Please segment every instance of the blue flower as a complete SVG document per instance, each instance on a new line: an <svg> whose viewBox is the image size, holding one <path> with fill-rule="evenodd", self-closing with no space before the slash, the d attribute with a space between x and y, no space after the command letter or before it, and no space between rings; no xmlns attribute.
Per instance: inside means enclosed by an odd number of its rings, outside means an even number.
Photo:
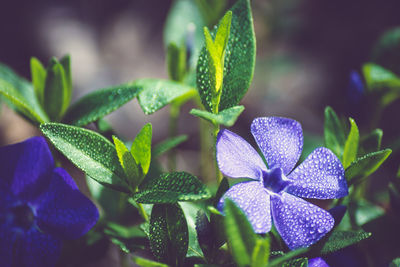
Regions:
<svg viewBox="0 0 400 267"><path fill-rule="evenodd" d="M349 77L348 96L351 104L357 105L361 102L363 95L365 92L365 87L362 78L358 72L354 70L353 69L350 73Z"/></svg>
<svg viewBox="0 0 400 267"><path fill-rule="evenodd" d="M78 238L83 235L95 225L99 216L98 210L92 202L79 191L75 183L68 173L63 168L55 168L53 158L44 137L33 137L21 143L11 145L0 148L0 263L1 267L18 266L41 267L54 266L60 254L62 244L61 240Z"/></svg>
<svg viewBox="0 0 400 267"><path fill-rule="evenodd" d="M224 201L227 197L233 200L246 214L256 233L265 233L270 231L272 222L271 215L277 230L289 248L294 249L310 246L320 239L334 227L334 220L330 213L300 198L330 199L343 197L349 193L344 175L344 169L340 161L329 149L321 147L313 151L304 162L292 171L301 154L303 143L302 126L296 121L291 119L275 117L267 117L265 118L256 118L251 125L251 131L269 167L266 167L263 160L254 148L239 136L227 130L221 130L217 138L216 149L218 166L224 175L234 178L251 178L253 181L239 183L230 188L221 199L218 205L218 209L222 210Z"/></svg>

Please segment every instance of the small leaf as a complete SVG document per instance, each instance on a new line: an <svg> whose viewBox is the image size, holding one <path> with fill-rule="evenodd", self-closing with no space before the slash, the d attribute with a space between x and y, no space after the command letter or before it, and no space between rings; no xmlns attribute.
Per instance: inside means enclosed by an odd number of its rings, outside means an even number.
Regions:
<svg viewBox="0 0 400 267"><path fill-rule="evenodd" d="M343 127L338 117L334 111L331 107L327 106L325 110L324 135L326 147L333 151L337 157L342 158L344 148L346 139L345 140L345 135Z"/></svg>
<svg viewBox="0 0 400 267"><path fill-rule="evenodd" d="M358 150L359 138L359 131L357 125L353 119L349 118L351 126L350 131L350 132L345 143L343 155L343 160L342 160L344 168L347 168L356 158Z"/></svg>
<svg viewBox="0 0 400 267"><path fill-rule="evenodd" d="M283 267L308 267L308 258L297 258L283 263L282 266Z"/></svg>
<svg viewBox="0 0 400 267"><path fill-rule="evenodd" d="M253 229L247 218L243 212L234 202L227 198L225 201L224 209L225 217L224 223L228 242L228 246L230 247L234 259L239 266L245 266L251 264L251 259L253 250L256 244L257 237L253 230Z"/></svg>
<svg viewBox="0 0 400 267"><path fill-rule="evenodd" d="M172 149L184 142L188 139L188 136L186 135L180 135L180 136L169 138L158 144L153 147L152 154L153 158L157 157Z"/></svg>
<svg viewBox="0 0 400 267"><path fill-rule="evenodd" d="M152 204L155 203L174 203L180 201L193 201L207 199L211 197L211 194L207 188L194 176L185 172L174 172L170 173L165 173L157 178L145 179L141 185L138 192L133 196L135 200L140 203Z"/></svg>
<svg viewBox="0 0 400 267"><path fill-rule="evenodd" d="M376 64L372 63L368 63L363 65L363 72L366 82L368 89L372 90L384 88L400 88L400 78L392 72Z"/></svg>
<svg viewBox="0 0 400 267"><path fill-rule="evenodd" d="M361 139L359 149L358 155L360 156L380 150L382 137L384 132L380 129L376 129L369 134Z"/></svg>
<svg viewBox="0 0 400 267"><path fill-rule="evenodd" d="M203 252L199 244L198 237L196 229L196 223L197 215L201 210L201 206L191 202L180 202L179 204L181 207L184 213L187 222L188 228L189 239L188 250L186 256L187 257L191 257L204 258Z"/></svg>
<svg viewBox="0 0 400 267"><path fill-rule="evenodd" d="M320 254L325 255L323 254L328 254L357 243L371 236L371 233L366 232L362 230L356 231L339 231L337 230L332 233L326 240L324 240L323 244L320 244Z"/></svg>
<svg viewBox="0 0 400 267"><path fill-rule="evenodd" d="M345 172L345 176L350 183L353 184L361 178L368 176L377 170L381 164L385 161L392 151L391 149L386 149L380 151L374 152L367 154L362 157L358 158L347 168Z"/></svg>
<svg viewBox="0 0 400 267"><path fill-rule="evenodd" d="M139 266L144 267L169 267L167 266L169 265L158 262L143 258L137 256L133 256L132 258L134 263L135 263Z"/></svg>
<svg viewBox="0 0 400 267"><path fill-rule="evenodd" d="M187 252L188 246L188 229L186 220L183 212L181 208L178 204L158 204L153 206L151 215L149 231L150 243L150 247L153 253L156 258L173 266L179 266L182 264Z"/></svg>
<svg viewBox="0 0 400 267"><path fill-rule="evenodd" d="M127 83L96 91L88 94L80 99L68 109L64 119L65 122L76 126L83 126L89 123L97 120L112 112L136 97L141 89L133 83Z"/></svg>
<svg viewBox="0 0 400 267"><path fill-rule="evenodd" d="M244 110L244 106L233 106L235 107L228 108L216 114L204 110L192 109L190 112L190 114L204 119L214 124L220 124L224 125L228 127L233 126L239 116L243 111Z"/></svg>
<svg viewBox="0 0 400 267"><path fill-rule="evenodd" d="M186 51L185 46L179 46L179 47L174 43L170 43L167 48L167 67L169 76L171 80L179 82L182 82L184 78L186 71Z"/></svg>
<svg viewBox="0 0 400 267"><path fill-rule="evenodd" d="M136 188L140 183L142 179L142 176L139 170L139 168L135 160L130 152L126 147L124 143L116 137L112 136L115 146L116 150L120 163L124 170L128 180L134 192Z"/></svg>
<svg viewBox="0 0 400 267"><path fill-rule="evenodd" d="M47 72L43 65L42 64L37 58L33 57L32 57L30 62L31 72L31 76L32 82L34 89L35 94L40 104L43 105L44 99L44 89Z"/></svg>
<svg viewBox="0 0 400 267"><path fill-rule="evenodd" d="M271 267L278 266L282 266L283 264L287 264L287 262L291 262L291 258L292 259L301 255L308 251L308 248L299 248L301 249L297 249L284 254L281 256L270 261L268 266ZM270 254L272 255L277 254L277 255L281 255L281 252L275 252L275 254L274 251ZM292 261L296 262L297 258Z"/></svg>
<svg viewBox="0 0 400 267"><path fill-rule="evenodd" d="M264 267L268 265L270 250L270 242L269 238L258 238L256 241L255 246L252 253L251 267Z"/></svg>
<svg viewBox="0 0 400 267"><path fill-rule="evenodd" d="M57 149L61 152L73 163L79 168L83 170L88 176L102 184L120 191L128 192L126 181L126 177L123 170L120 165L115 147L104 137L92 131L76 127L58 123L48 123L40 125L40 128L43 133L53 144Z"/></svg>
<svg viewBox="0 0 400 267"><path fill-rule="evenodd" d="M134 140L132 144L131 151L131 153L137 163L141 168L144 176L145 175L147 174L150 166L151 158L152 131L152 125L149 123L145 125L137 135Z"/></svg>
<svg viewBox="0 0 400 267"><path fill-rule="evenodd" d="M223 80L221 97L218 109L219 112L230 107L237 106L249 88L253 75L255 63L255 38L253 26L253 22L249 0L240 0L231 8L232 14L230 32L228 42L225 51ZM210 79L208 53L205 45L200 54L197 66L197 75L196 73L197 86L203 105L207 111L212 112L213 108L212 101L213 87ZM214 37L219 28L215 28L211 31L210 35Z"/></svg>
<svg viewBox="0 0 400 267"><path fill-rule="evenodd" d="M72 94L72 89L73 89L72 85L72 81L71 64L71 59L70 55L65 55L64 57L60 59L60 64L63 66L65 74L65 78L68 90L67 98L69 102L70 101Z"/></svg>
<svg viewBox="0 0 400 267"><path fill-rule="evenodd" d="M145 114L151 114L165 106L173 101L178 98L187 95L191 97L196 95L195 89L189 86L179 83L173 81L157 79L143 79L135 81L135 86L140 87L140 92L138 96L138 100L140 105L142 109Z"/></svg>

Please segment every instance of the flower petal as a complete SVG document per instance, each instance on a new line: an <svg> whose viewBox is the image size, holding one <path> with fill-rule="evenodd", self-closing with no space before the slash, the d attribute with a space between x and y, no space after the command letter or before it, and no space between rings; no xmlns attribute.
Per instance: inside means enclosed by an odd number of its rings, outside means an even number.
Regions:
<svg viewBox="0 0 400 267"><path fill-rule="evenodd" d="M267 169L262 159L255 149L241 137L228 130L225 129L220 131L217 137L216 148L216 157L220 171L225 175L235 178L245 177L259 180L262 174L261 171Z"/></svg>
<svg viewBox="0 0 400 267"><path fill-rule="evenodd" d="M1 217L0 219L0 260L1 266L6 267L11 267L12 265L13 245L15 241L16 237L15 233L9 228L7 224L1 224Z"/></svg>
<svg viewBox="0 0 400 267"><path fill-rule="evenodd" d="M55 238L50 235L39 232L36 228L32 228L28 231L27 231L21 239L17 241L18 244L16 258L15 256L16 264L13 266L28 267L50 267L55 266L60 255L62 244L61 240Z"/></svg>
<svg viewBox="0 0 400 267"><path fill-rule="evenodd" d="M253 181L255 182L247 182L239 183L230 188L223 196L218 204L218 208L221 212L223 210L224 200L226 198L233 200L243 211L246 215L253 228L256 233L265 233L270 231L271 227L270 202L270 197L260 182Z"/></svg>
<svg viewBox="0 0 400 267"><path fill-rule="evenodd" d="M333 228L334 224L334 219L328 212L314 205L284 192L280 195L277 194L271 195L272 209L272 215L277 230L287 245L292 250L303 247L308 247L319 240Z"/></svg>
<svg viewBox="0 0 400 267"><path fill-rule="evenodd" d="M53 168L54 164L52 156L44 137L33 137L23 142L6 146L0 148L0 177L6 184L11 192L21 200L32 200L46 189L51 177L51 172Z"/></svg>
<svg viewBox="0 0 400 267"><path fill-rule="evenodd" d="M345 171L340 161L329 149L321 147L313 151L302 164L301 164L287 177L293 182L286 188L286 192L300 197L322 199L331 199L345 197L348 193L348 189L346 180L344 176Z"/></svg>
<svg viewBox="0 0 400 267"><path fill-rule="evenodd" d="M263 153L270 169L277 168L282 168L284 174L287 175L293 168L297 162L301 154L303 145L303 138L302 129L300 123L292 119L277 117L261 117L253 120L251 127L251 131L259 147Z"/></svg>
<svg viewBox="0 0 400 267"><path fill-rule="evenodd" d="M37 210L37 224L42 231L49 233L61 239L74 239L83 235L95 225L98 219L99 215L97 208L88 198L81 193L73 180L67 172L61 168L56 168L54 171L52 180L47 192L40 197L37 202L33 204Z"/></svg>
<svg viewBox="0 0 400 267"><path fill-rule="evenodd" d="M313 258L308 260L308 267L329 267L329 266L322 258L318 257L317 258Z"/></svg>

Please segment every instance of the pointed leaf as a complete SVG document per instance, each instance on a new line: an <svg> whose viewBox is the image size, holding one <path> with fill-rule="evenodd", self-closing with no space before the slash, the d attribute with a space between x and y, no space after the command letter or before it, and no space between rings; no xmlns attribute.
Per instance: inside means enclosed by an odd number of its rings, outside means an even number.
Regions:
<svg viewBox="0 0 400 267"><path fill-rule="evenodd" d="M143 175L146 175L149 169L151 160L151 155L152 133L152 125L149 123L145 125L137 135L134 140L132 144L131 151L131 153L135 160L137 164L141 167Z"/></svg>
<svg viewBox="0 0 400 267"><path fill-rule="evenodd" d="M400 88L400 78L392 72L384 68L383 67L373 63L368 63L363 65L363 72L366 82L368 89L372 90L376 89L385 88Z"/></svg>
<svg viewBox="0 0 400 267"><path fill-rule="evenodd" d="M71 63L71 59L70 55L65 55L64 57L60 59L60 64L63 66L65 74L65 78L68 89L68 99L70 100L72 93L72 82Z"/></svg>
<svg viewBox="0 0 400 267"><path fill-rule="evenodd" d="M193 201L207 199L211 197L211 194L207 188L194 176L185 172L174 172L170 173L165 173L157 178L145 179L139 189L140 189L134 196L134 198L137 202L149 204L158 203L175 203L179 201Z"/></svg>
<svg viewBox="0 0 400 267"><path fill-rule="evenodd" d="M252 253L251 267L264 267L268 265L270 250L270 242L269 238L258 238L256 241L255 246Z"/></svg>
<svg viewBox="0 0 400 267"><path fill-rule="evenodd" d="M173 266L178 266L182 264L188 249L188 230L186 220L183 212L181 208L178 204L158 204L153 206L151 215L149 231L150 247L153 253L156 258Z"/></svg>
<svg viewBox="0 0 400 267"><path fill-rule="evenodd" d="M343 127L338 117L335 112L331 107L327 106L325 109L324 135L325 141L325 146L333 152L340 158L342 158L344 148L346 139L345 140L345 135Z"/></svg>
<svg viewBox="0 0 400 267"><path fill-rule="evenodd" d="M32 82L34 89L35 94L40 104L43 105L44 97L44 89L47 72L43 65L42 64L37 58L33 57L32 57L30 62L31 72L31 76Z"/></svg>
<svg viewBox="0 0 400 267"><path fill-rule="evenodd" d="M73 163L79 168L83 170L88 176L102 184L120 191L128 192L126 181L126 177L118 159L117 153L114 146L104 137L92 131L76 127L58 123L48 123L40 125L40 128L43 133L53 144L57 149L61 152Z"/></svg>
<svg viewBox="0 0 400 267"><path fill-rule="evenodd" d="M80 99L69 108L65 116L64 120L66 123L78 126L83 126L89 123L97 120L101 118L122 106L137 96L141 88L137 87L134 83L128 83L99 90L88 94Z"/></svg>
<svg viewBox="0 0 400 267"><path fill-rule="evenodd" d="M214 124L221 124L228 127L233 126L237 119L243 111L244 110L244 106L233 106L235 107L228 108L216 114L204 110L192 109L190 112L190 114L204 119Z"/></svg>
<svg viewBox="0 0 400 267"><path fill-rule="evenodd" d="M350 132L345 143L343 155L343 159L342 161L344 168L347 168L356 158L358 150L359 136L359 131L357 125L353 119L349 118L351 126L350 131Z"/></svg>
<svg viewBox="0 0 400 267"><path fill-rule="evenodd" d="M377 170L381 164L385 161L392 151L391 149L386 149L380 151L369 153L362 157L358 158L347 168L345 172L345 176L350 183L350 184L354 184L362 178L368 176Z"/></svg>
<svg viewBox="0 0 400 267"><path fill-rule="evenodd" d="M200 205L196 205L195 203L189 202L180 202L179 204L181 207L184 213L187 222L188 228L189 241L188 246L188 250L186 256L187 257L191 257L204 258L203 252L199 244L198 237L196 229L196 223L197 215L201 210L201 209Z"/></svg>
<svg viewBox="0 0 400 267"><path fill-rule="evenodd" d="M186 135L180 135L180 136L169 138L158 144L153 147L152 154L153 158L154 158L163 154L171 149L172 149L184 142L188 139L188 136Z"/></svg>
<svg viewBox="0 0 400 267"><path fill-rule="evenodd" d="M232 8L232 17L229 38L225 51L222 93L218 109L220 111L238 105L241 100L249 88L253 75L255 63L255 38L253 26L253 22L249 0L239 0ZM212 101L213 86L209 77L209 62L206 47L203 47L200 54L197 67L197 86L203 104L206 110L210 112L213 110ZM216 36L217 28L211 30L211 36Z"/></svg>

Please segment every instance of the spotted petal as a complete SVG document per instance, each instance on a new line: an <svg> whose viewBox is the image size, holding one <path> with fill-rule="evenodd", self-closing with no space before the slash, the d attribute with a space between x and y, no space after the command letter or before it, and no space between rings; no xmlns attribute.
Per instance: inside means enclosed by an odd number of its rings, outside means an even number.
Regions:
<svg viewBox="0 0 400 267"><path fill-rule="evenodd" d="M39 228L43 231L61 239L72 239L80 237L93 227L97 221L99 216L98 210L90 200L79 191L74 181L64 169L60 168L56 168L53 174L51 183L46 193L42 195L34 205L37 209L37 220Z"/></svg>
<svg viewBox="0 0 400 267"><path fill-rule="evenodd" d="M217 137L216 148L216 157L220 171L225 175L235 178L245 177L259 180L261 177L261 171L267 169L263 161L255 149L241 137L230 131L225 129L220 131Z"/></svg>
<svg viewBox="0 0 400 267"><path fill-rule="evenodd" d="M322 258L318 257L319 258L313 258L308 260L308 267L329 267L329 266Z"/></svg>
<svg viewBox="0 0 400 267"><path fill-rule="evenodd" d="M294 167L300 157L303 145L303 137L301 125L296 121L288 118L272 117L263 117L254 119L251 126L251 131L259 147L263 153L270 169L277 168L281 168L286 176Z"/></svg>
<svg viewBox="0 0 400 267"><path fill-rule="evenodd" d="M318 148L312 152L303 163L298 166L288 177L293 182L286 188L286 192L300 197L322 199L327 199L340 198L346 196L348 193L348 189L345 177L344 176L344 169L339 159L327 148Z"/></svg>
<svg viewBox="0 0 400 267"><path fill-rule="evenodd" d="M333 228L334 224L334 219L328 212L314 205L284 192L279 195L271 195L272 211L273 220L277 230L287 245L292 250L303 247L308 247L319 240Z"/></svg>
<svg viewBox="0 0 400 267"><path fill-rule="evenodd" d="M218 209L222 212L225 198L228 198L234 201L243 211L246 215L253 228L256 233L265 233L270 231L271 227L270 202L270 195L266 192L264 188L260 182L243 182L235 185L226 192L223 196L218 204Z"/></svg>
<svg viewBox="0 0 400 267"><path fill-rule="evenodd" d="M50 180L52 171L54 164L51 153L45 140L43 137L33 137L23 142L3 147L0 148L0 178L3 182L2 186L7 186L11 192L21 200L31 200L44 191Z"/></svg>

